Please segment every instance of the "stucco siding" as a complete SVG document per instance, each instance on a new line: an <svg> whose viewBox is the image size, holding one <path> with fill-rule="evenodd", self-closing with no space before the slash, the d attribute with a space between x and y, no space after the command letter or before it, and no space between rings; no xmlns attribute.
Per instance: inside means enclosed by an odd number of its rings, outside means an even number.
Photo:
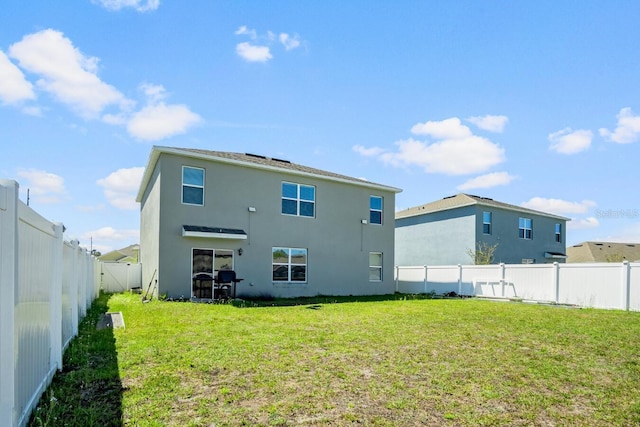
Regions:
<svg viewBox="0 0 640 427"><path fill-rule="evenodd" d="M553 218L530 214L510 211L502 209L478 206L476 219L477 227L476 237L478 242L484 242L490 245L497 245L494 255L494 263L503 263L518 264L526 260L531 260L535 263L541 263L557 261L563 261L559 259L545 259L545 252L565 253L566 246L565 241L565 234L566 222ZM531 219L532 223L532 239L524 239L519 237L519 221L520 217ZM492 235L483 234L482 223L482 214L487 211L492 212ZM561 242L555 242L555 224L561 224L562 231Z"/></svg>
<svg viewBox="0 0 640 427"><path fill-rule="evenodd" d="M464 207L448 211L396 219L396 264L401 266L416 265L438 265L467 264L471 262L466 250L474 247L475 230L476 224L474 207Z"/></svg>

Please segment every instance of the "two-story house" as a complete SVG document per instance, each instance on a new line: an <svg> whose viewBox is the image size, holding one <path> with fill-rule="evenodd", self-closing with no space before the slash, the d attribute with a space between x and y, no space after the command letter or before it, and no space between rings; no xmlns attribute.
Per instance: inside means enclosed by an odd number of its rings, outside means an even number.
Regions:
<svg viewBox="0 0 640 427"><path fill-rule="evenodd" d="M296 297L300 296L386 294L393 293L394 233L395 196L399 189L259 155L155 146L152 150L137 197L141 205L140 259L143 266L143 287L153 294L177 298L210 298L216 295L214 278L219 270L233 270L241 281L236 288L236 296Z"/></svg>
<svg viewBox="0 0 640 427"><path fill-rule="evenodd" d="M469 252L488 247L494 248L493 263L534 263L563 262L566 258L566 226L567 218L468 194L458 194L429 203L396 212L396 238L395 259L396 265L438 265L473 264L475 260L470 257Z"/></svg>

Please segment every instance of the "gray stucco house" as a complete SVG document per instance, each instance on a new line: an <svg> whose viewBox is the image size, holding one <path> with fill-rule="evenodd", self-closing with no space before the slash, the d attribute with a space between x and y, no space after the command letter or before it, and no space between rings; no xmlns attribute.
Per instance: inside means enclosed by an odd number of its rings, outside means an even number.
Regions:
<svg viewBox="0 0 640 427"><path fill-rule="evenodd" d="M468 194L458 194L423 205L396 212L396 234L395 263L400 266L419 265L440 265L473 264L474 260L469 257L468 250L476 250L478 244L493 246L497 244L493 259L493 263L533 263L564 262L566 258L566 226L567 218Z"/></svg>
<svg viewBox="0 0 640 427"><path fill-rule="evenodd" d="M213 298L218 291L215 279L220 270L233 270L240 281L235 288L236 296L273 297L289 297L327 295L393 294L394 232L395 196L399 189L259 155L155 146L151 152L137 197L141 205L140 257L145 291L151 285L151 294L179 298Z"/></svg>

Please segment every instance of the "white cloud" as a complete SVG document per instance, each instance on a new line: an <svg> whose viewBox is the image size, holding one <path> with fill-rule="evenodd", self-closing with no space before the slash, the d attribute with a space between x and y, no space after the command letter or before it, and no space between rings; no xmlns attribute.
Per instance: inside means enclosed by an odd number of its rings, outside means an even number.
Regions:
<svg viewBox="0 0 640 427"><path fill-rule="evenodd" d="M35 169L26 169L17 171L18 179L24 179L20 186L24 191L29 190L29 197L35 202L43 204L48 204L59 203L68 198L64 183L64 179L58 175L44 171Z"/></svg>
<svg viewBox="0 0 640 427"><path fill-rule="evenodd" d="M269 30L263 35L259 35L255 30L243 25L238 28L234 33L235 35L248 37L252 42L243 42L236 45L236 54L248 62L267 62L273 58L272 49L278 42L284 47L285 51L290 51L300 47L302 42L298 34L292 35L282 32L277 35L273 31Z"/></svg>
<svg viewBox="0 0 640 427"><path fill-rule="evenodd" d="M395 142L397 150L393 152L375 147L370 149L360 145L353 147L354 151L366 156L376 156L384 162L396 167L401 167L414 165L422 167L427 173L439 173L453 175L475 174L484 172L496 165L505 161L504 149L486 138L474 135L467 126L462 125L459 118L455 117L441 121L430 121L414 125L411 130L413 134L428 135L439 140L433 143L420 141L412 138Z"/></svg>
<svg viewBox="0 0 640 427"><path fill-rule="evenodd" d="M86 232L82 235L82 238L87 240L92 238L95 240L111 241L124 240L139 240L139 230L135 229L126 229L122 230L114 229L113 227L107 226L94 230Z"/></svg>
<svg viewBox="0 0 640 427"><path fill-rule="evenodd" d="M4 52L0 50L0 102L7 104L16 104L24 101L36 99L32 84L27 81L20 69L11 62Z"/></svg>
<svg viewBox="0 0 640 427"><path fill-rule="evenodd" d="M594 217L586 217L588 218L577 219L573 219L567 223L567 228L576 230L579 229L586 229L595 228L599 226L599 221Z"/></svg>
<svg viewBox="0 0 640 427"><path fill-rule="evenodd" d="M640 134L640 116L634 116L631 108L627 107L620 110L619 114L617 116L618 120L616 129L612 132L605 128L599 129L600 135L609 141L624 144L636 142L639 138Z"/></svg>
<svg viewBox="0 0 640 427"><path fill-rule="evenodd" d="M128 122L127 127L128 133L139 139L147 141L154 141L159 140L176 135L186 133L189 128L201 122L202 118L197 114L192 112L187 106L180 104L167 105L161 102L161 103L149 105L134 114Z"/></svg>
<svg viewBox="0 0 640 427"><path fill-rule="evenodd" d="M279 36L279 40L283 45L287 51L292 50L299 47L301 44L298 34L292 37L289 34L285 33L281 33Z"/></svg>
<svg viewBox="0 0 640 427"><path fill-rule="evenodd" d="M521 206L531 209L562 215L563 214L580 214L585 213L597 205L594 201L588 200L584 200L580 202L573 202L560 199L537 197L533 197L529 201L521 203Z"/></svg>
<svg viewBox="0 0 640 427"><path fill-rule="evenodd" d="M367 148L361 145L356 145L352 147L353 151L354 151L366 157L377 156L381 154L385 151L383 148L377 147Z"/></svg>
<svg viewBox="0 0 640 427"><path fill-rule="evenodd" d="M270 52L270 48L267 46L261 46L253 45L248 42L243 42L236 45L236 51L238 55L244 59L249 62L265 62L273 58Z"/></svg>
<svg viewBox="0 0 640 427"><path fill-rule="evenodd" d="M108 177L97 180L97 184L104 188L104 194L110 204L120 209L127 210L134 210L138 209L138 205L135 200L136 194L141 182L144 171L144 167L133 167L120 169L112 173Z"/></svg>
<svg viewBox="0 0 640 427"><path fill-rule="evenodd" d="M466 120L478 126L481 129L492 132L498 133L502 133L508 121L508 117L503 115L487 115L481 116L470 117Z"/></svg>
<svg viewBox="0 0 640 427"><path fill-rule="evenodd" d="M26 70L41 76L37 83L37 87L51 94L85 118L93 118L97 116L108 106L115 105L125 108L131 103L117 90L112 86L105 83L96 75L98 59L94 57L85 57L61 32L50 29L27 35L19 42L12 45L9 50L10 56L18 61L18 65Z"/></svg>
<svg viewBox="0 0 640 427"><path fill-rule="evenodd" d="M463 191L471 189L484 188L489 188L502 185L507 185L517 177L505 172L495 172L479 176L469 180L457 187L458 189Z"/></svg>
<svg viewBox="0 0 640 427"><path fill-rule="evenodd" d="M133 8L139 12L144 12L158 9L161 0L96 0L92 0L94 3L102 5L105 9L116 11L125 8Z"/></svg>
<svg viewBox="0 0 640 427"><path fill-rule="evenodd" d="M568 127L559 131L549 134L548 138L551 143L550 149L559 153L566 154L574 154L585 150L589 148L592 142L593 134L590 130L578 130L574 131Z"/></svg>
<svg viewBox="0 0 640 427"><path fill-rule="evenodd" d="M253 41L257 38L257 34L255 30L253 29L248 29L248 27L243 25L244 26L239 27L234 33L236 35L245 35L249 36ZM272 35L274 33L268 32Z"/></svg>
<svg viewBox="0 0 640 427"><path fill-rule="evenodd" d="M416 135L428 135L437 139L462 139L473 135L471 131L467 126L462 125L460 119L456 117L438 121L428 121L424 123L418 123L411 128L411 132Z"/></svg>

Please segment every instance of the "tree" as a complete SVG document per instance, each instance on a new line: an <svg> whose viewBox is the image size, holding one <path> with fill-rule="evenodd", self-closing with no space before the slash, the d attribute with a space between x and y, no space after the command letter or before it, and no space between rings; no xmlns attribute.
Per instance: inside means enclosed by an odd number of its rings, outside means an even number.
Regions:
<svg viewBox="0 0 640 427"><path fill-rule="evenodd" d="M498 244L491 245L485 242L476 242L476 249L467 249L467 253L476 265L487 265L492 263L494 254L498 246Z"/></svg>

